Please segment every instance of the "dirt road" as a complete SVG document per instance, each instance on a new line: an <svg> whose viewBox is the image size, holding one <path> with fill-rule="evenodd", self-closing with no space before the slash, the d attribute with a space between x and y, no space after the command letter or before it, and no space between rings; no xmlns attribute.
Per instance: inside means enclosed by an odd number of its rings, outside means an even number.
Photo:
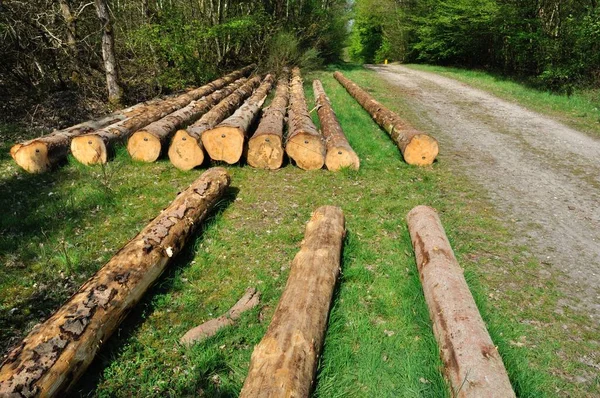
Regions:
<svg viewBox="0 0 600 398"><path fill-rule="evenodd" d="M546 271L559 275L564 282L564 290L571 298L567 304L589 313L596 320L600 320L600 141L541 115L454 80L434 74L395 65L370 67L406 94L404 99L422 119L422 126L429 125L440 144L440 162L446 162L458 172L465 173L486 189L505 222L513 225L517 235L523 238L517 243L527 245L540 260Z"/></svg>

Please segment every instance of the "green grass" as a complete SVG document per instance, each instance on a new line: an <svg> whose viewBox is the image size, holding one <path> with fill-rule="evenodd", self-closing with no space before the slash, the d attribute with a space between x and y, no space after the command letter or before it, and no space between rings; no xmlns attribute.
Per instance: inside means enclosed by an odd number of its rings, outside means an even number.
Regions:
<svg viewBox="0 0 600 398"><path fill-rule="evenodd" d="M265 332L286 281L292 259L299 248L310 212L320 205L335 204L345 211L348 232L343 255L342 273L335 294L314 395L318 397L448 397L437 349L416 268L404 215L415 205L429 204L438 210L457 256L519 396L538 397L561 395L590 396L600 385L579 358L597 352L589 319L578 319L560 306L555 277L540 277L540 266L511 243L511 234L477 186L452 172L444 160L424 169L403 164L400 153L387 136L331 76L331 70L305 76L307 96L312 102L311 78L320 77L349 139L361 159L361 170L333 173L323 170L308 173L290 165L274 172L256 170L244 165L227 167L232 175L232 188L216 213L130 315L101 352L76 389L78 395L106 397L199 396L237 397L247 371L252 350ZM90 276L203 171L180 172L164 160L149 165L132 162L122 147L106 168L85 167L70 159L68 164L52 173L39 176L25 174L16 167L6 154L10 141L0 147L0 206L6 211L0 221L0 261L6 266L0 276L0 340L4 349L62 303ZM243 316L238 324L191 348L180 347L178 340L188 329L229 309L250 285L262 291L261 306ZM411 113L402 98L372 72L347 65L345 74L418 126L421 119ZM585 382L575 382L578 376L591 378Z"/></svg>
<svg viewBox="0 0 600 398"><path fill-rule="evenodd" d="M440 74L466 83L474 87L482 89L500 97L541 113L546 114L574 128L600 138L600 89L577 89L571 96L536 89L511 78L483 71L428 65L411 64L406 66L411 68Z"/></svg>

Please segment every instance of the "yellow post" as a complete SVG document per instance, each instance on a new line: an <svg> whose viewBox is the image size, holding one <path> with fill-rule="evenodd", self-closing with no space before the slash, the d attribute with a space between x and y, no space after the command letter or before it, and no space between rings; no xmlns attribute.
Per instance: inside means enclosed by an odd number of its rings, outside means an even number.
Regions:
<svg viewBox="0 0 600 398"><path fill-rule="evenodd" d="M388 64L388 60L386 58L384 61L385 66L386 65Z"/></svg>

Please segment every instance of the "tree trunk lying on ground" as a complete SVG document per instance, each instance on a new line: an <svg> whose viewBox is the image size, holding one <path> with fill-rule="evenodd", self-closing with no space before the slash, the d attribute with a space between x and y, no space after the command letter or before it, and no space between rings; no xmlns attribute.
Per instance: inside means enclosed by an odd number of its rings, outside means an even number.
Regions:
<svg viewBox="0 0 600 398"><path fill-rule="evenodd" d="M217 318L209 320L200 325L189 330L179 341L183 344L190 345L194 343L205 339L214 335L224 327L233 325L241 316L243 312L245 312L257 306L260 300L260 293L254 288L248 288L242 298L225 314Z"/></svg>
<svg viewBox="0 0 600 398"><path fill-rule="evenodd" d="M268 108L263 111L263 115L253 136L249 139L247 160L249 165L256 168L271 169L276 169L280 168L283 162L283 133L284 123L289 97L289 71L286 67L278 81L274 97Z"/></svg>
<svg viewBox="0 0 600 398"><path fill-rule="evenodd" d="M153 162L158 159L162 151L166 146L172 134L179 128L183 126L194 122L213 107L217 103L232 93L247 81L246 77L237 80L228 86L209 95L191 103L187 106L153 123L134 133L129 139L127 148L130 155L133 159L148 162Z"/></svg>
<svg viewBox="0 0 600 398"><path fill-rule="evenodd" d="M332 206L322 206L315 211L306 227L305 237L300 251L294 259L286 286L267 332L252 354L250 366L240 397L308 397L310 392L324 338L331 301L339 272L343 240L345 235L344 216L341 208Z"/></svg>
<svg viewBox="0 0 600 398"><path fill-rule="evenodd" d="M222 168L214 168L205 172L188 189L183 192L147 226L79 289L64 305L47 320L33 329L20 345L10 352L0 368L0 397L59 396L76 382L93 359L100 347L110 336L127 314L164 270L172 257L179 253L190 236L224 194L230 182L229 174Z"/></svg>
<svg viewBox="0 0 600 398"><path fill-rule="evenodd" d="M334 76L340 83L372 117L377 124L387 132L399 148L406 163L420 166L432 164L439 152L438 142L432 137L422 132L415 129L406 123L400 116L386 108L360 87L339 72L335 72Z"/></svg>
<svg viewBox="0 0 600 398"><path fill-rule="evenodd" d="M176 167L182 170L189 170L204 163L204 150L201 139L202 134L215 126L234 112L243 102L247 98L251 95L254 89L260 84L261 76L255 76L247 81L243 86L227 97L205 114L196 122L191 126L184 130L179 130L174 136L171 142L168 153L171 163Z"/></svg>
<svg viewBox="0 0 600 398"><path fill-rule="evenodd" d="M73 138L71 145L71 150L75 158L82 163L88 165L107 162L109 152L112 148L112 145L119 140L125 140L136 131L155 121L160 119L177 110L185 106L191 102L209 94L216 90L221 88L242 77L250 72L253 67L252 65L231 73L206 85L169 100L163 102L147 109L142 113L129 119L114 124L90 134L87 134Z"/></svg>
<svg viewBox="0 0 600 398"><path fill-rule="evenodd" d="M273 76L268 74L263 81L257 90L248 98L246 102L229 117L221 122L215 127L202 133L202 144L211 159L224 161L230 164L235 164L241 159L244 149L244 145L248 131L258 115L265 100L272 87L274 80Z"/></svg>
<svg viewBox="0 0 600 398"><path fill-rule="evenodd" d="M353 169L358 170L360 166L360 162L358 157L350 145L344 134L333 109L321 83L319 80L313 80L313 90L322 132L325 139L327 150L327 154L325 160L325 164L328 170L337 171L344 167L349 167Z"/></svg>
<svg viewBox="0 0 600 398"><path fill-rule="evenodd" d="M455 257L442 225L434 209L426 206L417 206L408 213L407 220L422 285L433 326L434 333L439 345L444 365L444 371L452 389L452 397L511 397L515 396L501 358L489 335L464 277L463 272Z"/></svg>
<svg viewBox="0 0 600 398"><path fill-rule="evenodd" d="M288 135L286 143L286 152L290 158L294 160L297 166L305 170L313 170L322 168L325 161L326 150L322 135L317 130L308 112L299 68L292 69L292 78L290 86L290 102L288 112Z"/></svg>

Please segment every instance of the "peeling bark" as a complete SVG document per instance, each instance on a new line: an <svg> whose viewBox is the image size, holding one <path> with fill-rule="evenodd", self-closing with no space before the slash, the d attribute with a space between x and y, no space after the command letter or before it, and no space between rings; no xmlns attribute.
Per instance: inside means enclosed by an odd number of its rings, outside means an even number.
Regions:
<svg viewBox="0 0 600 398"><path fill-rule="evenodd" d="M452 389L452 396L464 398L493 397L516 397L501 358L491 339L464 277L463 272L455 257L440 220L434 209L426 206L417 206L408 213L407 221L415 254L418 269L433 326L433 330L440 349L440 353L444 364L444 372Z"/></svg>
<svg viewBox="0 0 600 398"><path fill-rule="evenodd" d="M292 78L290 86L290 102L288 112L288 135L286 143L286 152L291 159L293 159L297 166L305 170L314 170L322 168L325 161L326 149L322 136L316 128L312 120L308 111L299 68L292 69Z"/></svg>
<svg viewBox="0 0 600 398"><path fill-rule="evenodd" d="M271 169L276 169L280 168L283 162L283 139L284 121L287 109L289 98L289 71L286 67L278 81L274 98L268 108L263 111L263 115L253 136L249 139L247 160L249 165L256 168Z"/></svg>
<svg viewBox="0 0 600 398"><path fill-rule="evenodd" d="M315 211L306 227L305 235L300 252L294 258L286 286L267 332L252 354L249 371L240 395L241 398L260 397L309 397L326 329L329 310L337 278L339 274L342 248L345 232L345 222L343 212L339 207L329 206L322 206Z"/></svg>
<svg viewBox="0 0 600 398"><path fill-rule="evenodd" d="M334 76L338 81L348 92L372 117L376 123L388 133L400 150L406 163L413 165L423 166L432 164L437 156L439 151L438 142L432 137L422 132L415 129L411 126L398 115L382 105L370 95L356 84L339 72L335 72Z"/></svg>
<svg viewBox="0 0 600 398"><path fill-rule="evenodd" d="M230 182L228 173L223 168L214 168L207 171L179 196L133 239L117 252L114 257L93 276L59 309L47 320L33 329L20 345L11 352L0 367L0 397L58 396L75 383L91 362L102 344L107 340L133 306L137 304L143 295L165 269L171 258L179 253L186 241L223 195Z"/></svg>
<svg viewBox="0 0 600 398"><path fill-rule="evenodd" d="M230 164L235 164L241 159L244 149L244 144L249 130L251 126L256 119L267 96L272 87L274 80L273 76L268 74L260 85L241 107L236 110L233 114L213 128L202 133L202 144L211 159L224 161Z"/></svg>
<svg viewBox="0 0 600 398"><path fill-rule="evenodd" d="M358 170L360 166L360 162L358 157L350 145L341 127L329 100L320 81L315 79L313 82L313 90L322 132L325 139L327 150L327 154L325 160L325 164L328 170L337 171L342 168L347 167Z"/></svg>

